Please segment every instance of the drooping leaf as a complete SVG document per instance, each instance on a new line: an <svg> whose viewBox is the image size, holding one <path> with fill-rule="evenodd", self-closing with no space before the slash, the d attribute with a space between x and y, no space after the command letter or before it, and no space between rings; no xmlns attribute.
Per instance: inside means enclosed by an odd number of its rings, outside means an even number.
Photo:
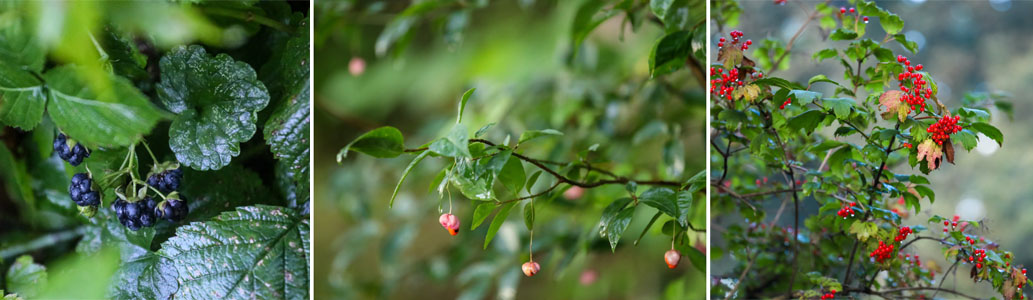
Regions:
<svg viewBox="0 0 1033 300"><path fill-rule="evenodd" d="M498 206L494 203L487 202L479 204L475 209L473 216L473 220L471 223L471 230L473 230L480 226L486 219L495 209Z"/></svg>
<svg viewBox="0 0 1033 300"><path fill-rule="evenodd" d="M188 47L181 46L173 49L160 60L161 80L157 85L158 96L167 108L177 115L169 129L169 145L180 163L199 170L216 170L225 166L240 153L240 144L252 138L256 131L257 112L265 108L269 102L270 96L264 84L258 80L255 72L246 62L238 61L225 54L211 56L201 46L193 45Z"/></svg>
<svg viewBox="0 0 1033 300"><path fill-rule="evenodd" d="M389 208L393 207L393 203L403 183L408 175L416 165L417 165L431 152L427 151L424 151L417 156L406 168L403 172L402 176L397 183L395 188L389 201Z"/></svg>
<svg viewBox="0 0 1033 300"><path fill-rule="evenodd" d="M368 132L358 137L343 148L337 155L337 160L339 164L347 155L349 151L355 151L380 158L392 158L404 153L404 138L401 132L396 128L389 126L384 126Z"/></svg>
<svg viewBox="0 0 1033 300"><path fill-rule="evenodd" d="M970 126L973 130L981 133L985 135L998 143L998 144L1003 146L1003 135L1001 131L995 127L989 124L985 123L972 123Z"/></svg>
<svg viewBox="0 0 1033 300"><path fill-rule="evenodd" d="M535 215L534 201L529 201L524 205L523 212L525 225L529 231L534 229Z"/></svg>
<svg viewBox="0 0 1033 300"><path fill-rule="evenodd" d="M0 61L0 123L26 130L32 130L42 119L46 103L46 96L43 90L41 82L30 73L9 65L5 61Z"/></svg>
<svg viewBox="0 0 1033 300"><path fill-rule="evenodd" d="M630 198L620 198L615 200L610 204L603 210L599 224L599 230L600 236L605 237L607 236L608 229L607 229L612 222L625 206L633 200Z"/></svg>
<svg viewBox="0 0 1033 300"><path fill-rule="evenodd" d="M693 196L691 191L679 191L676 196L677 198L677 204L679 212L677 219L680 225L686 228L688 225L688 219L691 208L693 204Z"/></svg>
<svg viewBox="0 0 1033 300"><path fill-rule="evenodd" d="M510 202L503 205L499 211L495 216L489 227L488 231L486 235L483 247L485 250L505 221L509 214L511 209L515 206L516 202Z"/></svg>
<svg viewBox="0 0 1033 300"><path fill-rule="evenodd" d="M498 180L507 188L515 193L519 193L519 192L525 183L526 176L522 161L514 157L508 160L502 169L498 174Z"/></svg>
<svg viewBox="0 0 1033 300"><path fill-rule="evenodd" d="M458 189L464 196L473 200L486 201L490 201L495 200L495 194L492 186L495 180L495 176L491 171L481 167L475 161L471 161L464 159L457 159L452 175L449 177L450 183Z"/></svg>
<svg viewBox="0 0 1033 300"><path fill-rule="evenodd" d="M630 224L634 213L635 207L633 206L624 209L614 216L606 228L606 236L608 239L611 247L611 251L614 252L616 247L619 242L622 235Z"/></svg>
<svg viewBox="0 0 1033 300"><path fill-rule="evenodd" d="M617 14L616 10L603 9L607 5L607 1L599 0L584 0L578 8L573 21L571 34L573 43L573 47L576 52L584 40L593 30L607 19Z"/></svg>
<svg viewBox="0 0 1033 300"><path fill-rule="evenodd" d="M89 83L84 75L85 69L73 66L62 66L49 70L43 77L47 84L49 93L47 112L58 128L74 139L92 146L125 146L133 143L148 133L162 117L161 113L151 104L150 100L128 81L115 75L106 74L104 81L107 85L103 89Z"/></svg>
<svg viewBox="0 0 1033 300"><path fill-rule="evenodd" d="M301 216L287 208L260 205L239 208L231 212L226 212L209 221L195 223L177 228L177 234L162 245L160 255L169 259L177 271L177 280L180 284L180 290L175 294L176 299L253 298L308 299L308 260L310 253L308 218Z"/></svg>

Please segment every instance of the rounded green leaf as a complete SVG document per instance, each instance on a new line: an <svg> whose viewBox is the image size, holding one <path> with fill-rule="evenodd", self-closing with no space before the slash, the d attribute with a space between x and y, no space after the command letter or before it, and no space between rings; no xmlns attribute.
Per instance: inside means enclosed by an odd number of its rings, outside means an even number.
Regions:
<svg viewBox="0 0 1033 300"><path fill-rule="evenodd" d="M405 149L403 136L399 130L393 127L388 126L384 126L368 132L360 136L344 147L337 155L337 161L340 163L347 156L348 152L352 150L380 158L393 158L403 153Z"/></svg>
<svg viewBox="0 0 1033 300"><path fill-rule="evenodd" d="M257 112L266 107L269 101L269 94L264 84L258 80L255 72L247 63L236 61L225 53L211 57L201 46L194 45L187 47L179 46L160 59L161 79L157 87L159 98L168 109L178 115L170 126L169 145L180 162L189 167L201 170L212 170L224 167L240 152L240 143L250 140L256 131Z"/></svg>
<svg viewBox="0 0 1033 300"><path fill-rule="evenodd" d="M50 117L58 127L71 137L92 146L125 146L133 143L152 129L162 116L146 96L134 87L132 83L125 79L112 74L104 74L99 77L85 69L73 66L62 66L49 70L43 77L47 84L50 98L47 107L47 111Z"/></svg>
<svg viewBox="0 0 1033 300"><path fill-rule="evenodd" d="M34 262L31 256L27 255L23 255L16 259L14 263L11 265L6 274L6 282L5 286L12 292L26 298L32 298L36 297L40 291L41 287L46 285L47 279L47 273L45 267Z"/></svg>
<svg viewBox="0 0 1033 300"><path fill-rule="evenodd" d="M169 258L177 270L180 286L175 299L221 299L225 298L240 299L308 299L308 260L310 252L308 219L286 208L260 205L239 208L235 211L224 213L209 221L179 227L175 236L163 244L159 255Z"/></svg>

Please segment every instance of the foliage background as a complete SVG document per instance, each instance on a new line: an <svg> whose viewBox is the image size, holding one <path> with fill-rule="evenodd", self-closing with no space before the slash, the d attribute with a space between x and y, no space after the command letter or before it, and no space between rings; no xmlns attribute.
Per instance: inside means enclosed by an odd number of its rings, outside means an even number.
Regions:
<svg viewBox="0 0 1033 300"><path fill-rule="evenodd" d="M908 39L919 43L919 53L906 55L914 62L923 64L940 86L939 98L949 107L959 107L961 98L970 92L1005 96L1014 103L1012 119L1003 111L992 111L994 118L990 123L999 128L1007 139L1002 149L991 140L981 136L978 147L972 152L958 152L957 165L946 164L928 176L937 195L935 204L930 205L923 201L922 212L905 220L904 225L930 225L932 235L938 235L940 227L925 223L934 214L945 216L961 215L963 219L985 220L985 238L1000 243L1002 248L1016 251L1016 264L1033 265L1033 256L1021 249L1033 249L1033 218L1024 217L1032 213L1033 175L1029 170L1033 160L1028 154L1033 144L1033 117L1033 103L1026 95L1033 94L1033 37L1027 33L1033 29L1033 21L1028 18L1028 12L1033 11L1033 2L1025 1L878 1L878 5L896 13L904 20L904 31ZM819 1L791 1L782 7L770 1L738 1L743 11L737 25L728 26L720 33L716 26L712 27L712 39L727 35L730 30L739 29L756 42L765 38L787 42L808 17L800 8L801 3L810 11ZM789 69L767 74L802 83L815 74L828 74L834 80L841 80L842 66L833 60L814 64L811 56L818 50L830 47L832 42L824 41L813 23L797 40L789 59ZM988 297L996 294L988 284L968 281L967 268L960 268L956 281L949 277L943 288L956 288L978 297ZM925 260L933 259L945 271L950 265L943 260L940 246L933 243L916 243L918 254ZM716 252L712 258L713 274L728 274L734 264ZM712 236L716 248L721 245L722 225L737 222L730 219L716 219ZM816 213L819 206L814 202L802 202L801 215ZM846 1L830 1L831 7L851 7ZM867 27L876 36L881 36L881 28L872 24ZM890 43L892 50L898 53L909 53L895 43ZM778 203L769 203L769 215L778 209ZM782 224L791 226L791 218L783 218Z"/></svg>
<svg viewBox="0 0 1033 300"><path fill-rule="evenodd" d="M468 1L423 13L409 32L408 47L389 47L378 56L377 40L386 27L408 5L407 1L347 1L336 3L316 2L316 76L315 201L313 211L318 226L315 249L316 298L371 299L448 298L477 299L490 298L597 299L601 298L668 299L700 298L705 292L704 276L684 257L679 268L669 271L661 260L671 241L655 225L638 246L630 246L655 210L640 208L614 255L595 229L603 207L626 193L620 185L587 190L579 200L567 200L556 193L536 200L538 214L534 246L543 271L531 279L521 275L519 265L527 260L527 231L519 217L511 216L487 250L481 250L486 224L471 232L472 202L453 192L454 213L463 221L460 234L451 238L437 222L439 198L427 189L436 172L445 166L442 159L428 158L409 175L392 210L386 202L411 156L383 160L352 152L340 166L333 160L338 150L362 133L387 124L401 129L410 149L447 133L454 121L459 97L469 88L476 87L463 119L471 131L496 121L486 138L498 142L510 134L514 140L525 130L553 128L566 133L562 138L539 138L523 149L532 157L564 161L574 160L574 154L598 142L602 155L613 163L602 167L636 178L686 179L704 168L705 93L685 68L660 80L649 80L647 59L651 46L663 31L647 23L635 30L621 30L622 13L606 21L588 37L575 58L571 54L571 23L579 1ZM366 62L361 76L349 73L349 64L354 56ZM707 224L702 209L696 212L693 224ZM453 18L466 18L463 26L450 30ZM706 237L696 234L698 248ZM595 273L596 281L580 283ZM700 9L689 12L694 16L705 13Z"/></svg>
<svg viewBox="0 0 1033 300"><path fill-rule="evenodd" d="M121 226L109 207L114 198L113 189L106 189L104 200L95 218L84 218L68 195L69 179L89 165L98 180L104 169L113 170L124 157L126 145L91 144L93 152L84 164L74 168L50 152L56 126L49 113L31 130L0 125L0 257L0 289L27 299L114 298L160 298L142 287L154 283L154 293L175 291L176 277L155 265L157 249L176 232L177 226L206 220L238 206L265 204L296 207L300 213L308 201L307 180L294 182L274 154L262 133L267 120L279 115L273 112L293 99L287 92L305 96L304 116L290 115L304 125L307 140L308 93L284 85L309 82L307 63L279 72L262 71L267 62L280 62L289 36L285 32L226 15L259 15L285 26L308 28L309 2L272 2L254 3L234 2L175 4L162 2L100 1L60 2L6 1L0 4L0 42L5 64L15 65L7 58L33 55L46 63L40 69L76 64L83 77L90 78L99 86L109 83L109 72L125 79L127 89L138 90L148 107L163 108L156 91L160 73L157 60L176 45L197 44L205 46L209 53L227 53L259 74L274 96L255 122L258 128L248 141L242 141L240 154L222 170L202 172L183 166L185 176L180 189L192 209L186 221L174 224L162 220L155 227L133 232ZM131 129L150 145L160 162L153 162L143 147L136 147L141 176L147 176L152 164L177 160L169 147L170 120L177 117L170 112L137 117L157 126ZM84 98L78 102L113 110L126 99L107 99L111 104ZM307 150L308 142L296 135L278 141L277 146L303 145ZM220 257L216 250L206 257L234 264L248 261L239 257ZM303 282L307 295L307 263L302 261L297 282ZM308 45L294 53L308 61ZM95 127L109 125L75 116ZM96 128L69 128L98 135ZM163 282L145 282L158 272ZM0 99L0 106L12 104L15 99ZM307 29L298 33L307 45ZM299 156L308 166L308 153ZM294 74L292 83L281 79ZM92 138L109 140L113 137L104 136ZM185 290L176 297L187 298ZM25 52L12 52L22 46ZM204 292L216 290L213 285ZM277 275L285 276L283 268Z"/></svg>

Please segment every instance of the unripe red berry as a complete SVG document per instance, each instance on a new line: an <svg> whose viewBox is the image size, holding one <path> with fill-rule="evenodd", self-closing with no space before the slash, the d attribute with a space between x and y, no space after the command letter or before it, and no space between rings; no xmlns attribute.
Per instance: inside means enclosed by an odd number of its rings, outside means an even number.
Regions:
<svg viewBox="0 0 1033 300"><path fill-rule="evenodd" d="M676 268L680 260L681 255L680 252L674 249L671 249L665 253L664 258L669 268L674 269L672 268Z"/></svg>
<svg viewBox="0 0 1033 300"><path fill-rule="evenodd" d="M458 232L460 225L460 221L455 215L448 213L445 214L442 214L439 218L439 222L450 234L454 236L458 234Z"/></svg>
<svg viewBox="0 0 1033 300"><path fill-rule="evenodd" d="M540 266L537 262L531 261L524 263L521 268L524 274L529 277L533 276L539 272L540 270Z"/></svg>

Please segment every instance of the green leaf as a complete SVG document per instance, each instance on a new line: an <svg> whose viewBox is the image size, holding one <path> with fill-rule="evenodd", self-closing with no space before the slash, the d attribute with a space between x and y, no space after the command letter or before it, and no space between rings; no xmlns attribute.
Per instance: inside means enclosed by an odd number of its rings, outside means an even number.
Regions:
<svg viewBox="0 0 1033 300"><path fill-rule="evenodd" d="M659 211L658 212L654 214L654 215L643 229L639 236L632 245L637 245L644 236L656 221L663 213Z"/></svg>
<svg viewBox="0 0 1033 300"><path fill-rule="evenodd" d="M475 210L473 216L473 221L471 224L471 230L473 230L480 226L486 219L495 209L498 205L494 203L490 202L478 204Z"/></svg>
<svg viewBox="0 0 1033 300"><path fill-rule="evenodd" d="M824 49L819 51L812 55L812 59L814 59L820 62L826 59L836 57L838 54L837 49L831 48L827 48L829 49Z"/></svg>
<svg viewBox="0 0 1033 300"><path fill-rule="evenodd" d="M614 216L606 228L606 236L608 239L611 247L611 251L614 252L616 247L619 242L623 232L627 229L631 222L634 213L635 207L633 206L624 209Z"/></svg>
<svg viewBox="0 0 1033 300"><path fill-rule="evenodd" d="M381 158L393 158L404 153L404 138L401 132L396 128L389 126L384 126L368 132L358 137L343 148L337 155L338 164L347 156L348 152L352 150L376 157Z"/></svg>
<svg viewBox="0 0 1033 300"><path fill-rule="evenodd" d="M43 84L30 73L9 65L3 61L0 61L0 123L26 130L32 130L42 119L46 103L46 96L42 89Z"/></svg>
<svg viewBox="0 0 1033 300"><path fill-rule="evenodd" d="M794 99L793 103L797 104L802 106L808 104L821 97L821 93L804 90L795 89L790 91Z"/></svg>
<svg viewBox="0 0 1033 300"><path fill-rule="evenodd" d="M839 85L838 83L828 78L825 74L819 74L812 77L808 80L808 86L815 84L815 83L824 82L830 83L835 85Z"/></svg>
<svg viewBox="0 0 1033 300"><path fill-rule="evenodd" d="M518 144L521 144L527 141L532 140L536 138L549 135L556 136L562 136L563 134L562 132L552 129L545 129L543 130L532 130L523 132L518 140Z"/></svg>
<svg viewBox="0 0 1033 300"><path fill-rule="evenodd" d="M402 185L406 178L415 166L419 164L430 152L428 151L423 151L409 164L403 172L402 176L396 185L396 186L389 201L389 208L393 207L393 203L396 198L399 191Z"/></svg>
<svg viewBox="0 0 1033 300"><path fill-rule="evenodd" d="M23 67L28 70L38 72L42 71L46 58L47 53L35 29L28 25L32 24L28 17L30 12L4 6L4 8L7 12L2 20L0 20L0 61L7 63L11 66L19 68Z"/></svg>
<svg viewBox="0 0 1033 300"><path fill-rule="evenodd" d="M34 262L31 256L27 255L22 255L15 260L6 273L6 288L11 292L25 298L34 298L38 296L42 288L47 282L47 273L45 267Z"/></svg>
<svg viewBox="0 0 1033 300"><path fill-rule="evenodd" d="M577 51L586 37L598 26L603 22L617 13L617 10L603 10L608 3L607 1L599 0L585 0L579 6L573 20L571 33L575 57ZM602 13L598 14L602 9Z"/></svg>
<svg viewBox="0 0 1033 300"><path fill-rule="evenodd" d="M679 219L681 215L677 197L674 191L668 188L662 187L655 187L657 188L652 188L643 193L639 198L639 202L654 207L675 219Z"/></svg>
<svg viewBox="0 0 1033 300"><path fill-rule="evenodd" d="M260 67L259 77L268 89L272 103L279 105L283 102L291 101L302 96L307 100L310 81L310 72L312 64L310 60L309 19L301 19L296 21L295 32L284 42L279 42L280 46L274 50L268 61ZM304 96L298 93L305 93Z"/></svg>
<svg viewBox="0 0 1033 300"><path fill-rule="evenodd" d="M495 177L491 171L478 166L477 162L464 159L457 159L452 175L449 177L451 184L457 188L462 194L472 200L487 201L495 200L495 194L493 189L493 185Z"/></svg>
<svg viewBox="0 0 1033 300"><path fill-rule="evenodd" d="M918 185L914 187L917 192L921 195L929 199L930 203L935 202L935 193L932 189L927 186L923 185Z"/></svg>
<svg viewBox="0 0 1033 300"><path fill-rule="evenodd" d="M899 33L903 29L904 24L900 17L895 14L889 13L879 18L881 25L885 32L889 35L894 35Z"/></svg>
<svg viewBox="0 0 1033 300"><path fill-rule="evenodd" d="M952 135L951 136L951 141L957 142L961 143L964 148L968 151L971 151L977 145L978 141L977 136L968 129L964 129Z"/></svg>
<svg viewBox="0 0 1033 300"><path fill-rule="evenodd" d="M619 212L633 200L626 197L624 198L620 198L615 200L604 209L602 213L599 225L600 229L600 236L607 237L608 227Z"/></svg>
<svg viewBox="0 0 1033 300"><path fill-rule="evenodd" d="M201 46L193 45L188 47L179 46L160 59L161 79L156 88L160 99L167 109L178 115L169 128L169 146L175 154L178 161L189 167L201 170L216 170L229 164L232 158L240 154L240 144L252 138L256 131L257 112L266 107L271 98L264 84L258 80L255 72L247 63L235 60L227 54L220 54L212 57Z"/></svg>
<svg viewBox="0 0 1033 300"><path fill-rule="evenodd" d="M310 248L308 219L287 208L260 205L239 208L235 211L224 213L210 221L194 223L178 228L175 236L163 243L159 255L169 258L177 270L180 289L175 295L176 299L253 298L308 299L308 284Z"/></svg>
<svg viewBox="0 0 1033 300"><path fill-rule="evenodd" d="M995 141L1000 145L1003 146L1003 135L1001 131L995 127L987 123L978 122L980 123L972 123L970 126L973 130L981 133L985 135Z"/></svg>
<svg viewBox="0 0 1033 300"><path fill-rule="evenodd" d="M525 182L526 176L523 165L520 159L512 158L507 160L506 164L498 174L498 180L507 188L511 191L518 194Z"/></svg>
<svg viewBox="0 0 1033 300"><path fill-rule="evenodd" d="M536 183L542 173L543 172L539 170L532 174L528 179L526 184L525 185L526 190L530 193L531 189Z"/></svg>
<svg viewBox="0 0 1033 300"><path fill-rule="evenodd" d="M790 119L789 124L790 127L795 130L800 130L802 129L808 134L812 133L817 126L821 123L825 116L825 114L819 111L815 110L809 110L801 114Z"/></svg>
<svg viewBox="0 0 1033 300"><path fill-rule="evenodd" d="M461 123L464 110L467 103L469 99L473 93L476 89L477 88L471 88L464 93L461 98L458 110L457 123L456 121L457 124Z"/></svg>
<svg viewBox="0 0 1033 300"><path fill-rule="evenodd" d="M903 34L895 34L894 36L893 34L894 40L895 40L899 43L907 50L913 53L917 53L918 51L918 46L916 42L907 40L906 36Z"/></svg>
<svg viewBox="0 0 1033 300"><path fill-rule="evenodd" d="M693 202L693 197L692 192L688 191L679 191L676 196L677 198L676 200L679 212L677 219L680 225L686 228L688 225L688 219L689 215Z"/></svg>
<svg viewBox="0 0 1033 300"><path fill-rule="evenodd" d="M471 155L469 148L469 144L467 127L463 124L460 123L455 125L449 134L445 137L440 138L434 141L429 147L430 150L438 154L449 157L465 157L469 158Z"/></svg>
<svg viewBox="0 0 1033 300"><path fill-rule="evenodd" d="M287 101L281 103L265 124L264 131L265 140L274 156L287 168L292 175L290 179L298 189L296 193L308 196L310 146L310 125L311 121L310 112L310 85L306 82L303 89Z"/></svg>
<svg viewBox="0 0 1033 300"><path fill-rule="evenodd" d="M505 221L516 202L510 202L503 205L499 211L495 216L492 222L489 227L483 247L485 250L497 233L501 226Z"/></svg>
<svg viewBox="0 0 1033 300"><path fill-rule="evenodd" d="M493 122L486 125L485 125L476 131L474 135L475 138L478 138L484 135L489 129L495 125L497 124Z"/></svg>
<svg viewBox="0 0 1033 300"><path fill-rule="evenodd" d="M849 233L854 234L862 241L867 241L867 239L877 234L878 228L875 222L853 222L849 230Z"/></svg>
<svg viewBox="0 0 1033 300"><path fill-rule="evenodd" d="M839 40L852 40L858 38L858 33L848 29L840 28L834 31L829 35L829 39L834 41Z"/></svg>
<svg viewBox="0 0 1033 300"><path fill-rule="evenodd" d="M706 272L706 256L698 249L694 247L688 247L685 254L689 259L693 266L698 270L702 272Z"/></svg>
<svg viewBox="0 0 1033 300"><path fill-rule="evenodd" d="M161 257L154 253L148 253L126 261L121 264L114 280L112 298L119 299L171 299L180 288L177 281L178 274L170 259Z"/></svg>
<svg viewBox="0 0 1033 300"><path fill-rule="evenodd" d="M535 215L534 202L530 201L524 205L524 219L525 225L529 231L534 229Z"/></svg>
<svg viewBox="0 0 1033 300"><path fill-rule="evenodd" d="M827 107L831 108L838 119L846 119L850 114L851 110L854 106L855 103L854 100L847 98L824 98L823 103L827 105Z"/></svg>
<svg viewBox="0 0 1033 300"><path fill-rule="evenodd" d="M649 2L650 9L657 18L661 21L668 32L687 29L689 17L689 6L687 0L653 0Z"/></svg>
<svg viewBox="0 0 1033 300"><path fill-rule="evenodd" d="M654 45L650 53L649 60L649 70L651 77L655 77L676 71L686 64L686 61L691 54L692 50L691 43L692 34L688 31L676 31L668 34L660 38Z"/></svg>
<svg viewBox="0 0 1033 300"><path fill-rule="evenodd" d="M47 84L49 92L48 114L57 126L69 136L91 146L125 146L135 142L150 131L162 117L159 111L151 104L150 100L125 79L109 74L105 75L104 82L108 84L104 89L91 86L85 76L85 69L72 66L62 66L49 70L43 77Z"/></svg>

